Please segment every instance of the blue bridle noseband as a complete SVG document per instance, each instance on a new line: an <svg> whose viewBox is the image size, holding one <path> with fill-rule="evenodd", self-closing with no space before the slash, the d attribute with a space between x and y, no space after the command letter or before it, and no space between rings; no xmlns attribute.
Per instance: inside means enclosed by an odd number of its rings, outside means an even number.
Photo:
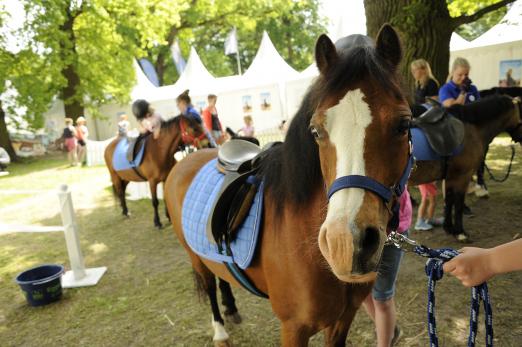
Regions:
<svg viewBox="0 0 522 347"><path fill-rule="evenodd" d="M329 200L333 194L342 189L354 188L358 188L373 192L375 194L381 198L386 204L392 200L393 196L397 197L401 196L404 191L412 169L414 164L414 159L411 148L411 135L409 132L409 150L408 161L406 166L398 183L391 187L386 186L372 178L366 176L354 175L343 176L336 179L328 190L327 196Z"/></svg>

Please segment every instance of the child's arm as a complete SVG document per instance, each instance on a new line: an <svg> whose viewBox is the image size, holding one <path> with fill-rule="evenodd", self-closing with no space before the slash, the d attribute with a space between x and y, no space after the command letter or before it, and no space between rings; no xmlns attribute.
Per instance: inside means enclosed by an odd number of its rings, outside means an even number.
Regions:
<svg viewBox="0 0 522 347"><path fill-rule="evenodd" d="M444 271L458 278L465 286L470 287L481 284L495 275L509 272L522 270L522 239L519 239L490 249L486 249L471 247L466 247L461 250L461 254L444 264Z"/></svg>

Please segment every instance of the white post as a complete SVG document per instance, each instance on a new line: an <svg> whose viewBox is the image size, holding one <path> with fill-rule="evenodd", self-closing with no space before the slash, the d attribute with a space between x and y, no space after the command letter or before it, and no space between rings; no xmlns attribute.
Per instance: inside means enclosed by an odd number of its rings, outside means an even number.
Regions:
<svg viewBox="0 0 522 347"><path fill-rule="evenodd" d="M67 185L62 185L58 193L60 201L61 213L66 243L70 264L72 271L67 271L62 277L62 288L68 288L79 287L96 285L106 271L107 267L102 267L85 269L84 261L80 246L79 233L74 211L71 195Z"/></svg>
<svg viewBox="0 0 522 347"><path fill-rule="evenodd" d="M62 219L67 249L70 261L70 265L74 275L74 280L80 280L86 276L83 257L80 246L80 241L78 235L78 227L75 219L75 215L70 191L68 190L68 186L64 184L60 188L59 195Z"/></svg>

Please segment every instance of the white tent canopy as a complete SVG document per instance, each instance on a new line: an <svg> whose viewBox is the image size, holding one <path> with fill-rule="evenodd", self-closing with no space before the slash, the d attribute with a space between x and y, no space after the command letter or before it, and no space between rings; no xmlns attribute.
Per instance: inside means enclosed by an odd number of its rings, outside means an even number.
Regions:
<svg viewBox="0 0 522 347"><path fill-rule="evenodd" d="M485 33L471 42L470 47L478 47L494 45L522 40L522 1L519 0L514 3L500 22Z"/></svg>
<svg viewBox="0 0 522 347"><path fill-rule="evenodd" d="M259 85L284 82L290 79L298 77L299 73L294 69L283 59L274 46L266 31L263 34L261 43L257 53L250 66L242 77L247 84Z"/></svg>
<svg viewBox="0 0 522 347"><path fill-rule="evenodd" d="M458 34L454 32L451 37L450 44L450 51L460 50L465 49L470 47L471 45L470 41L467 40L463 38Z"/></svg>

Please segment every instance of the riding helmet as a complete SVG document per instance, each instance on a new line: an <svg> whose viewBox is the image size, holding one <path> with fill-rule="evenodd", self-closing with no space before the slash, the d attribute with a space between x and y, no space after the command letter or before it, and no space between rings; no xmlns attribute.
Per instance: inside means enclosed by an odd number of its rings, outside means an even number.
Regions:
<svg viewBox="0 0 522 347"><path fill-rule="evenodd" d="M145 118L148 112L149 112L149 109L150 103L143 99L138 99L133 103L132 107L132 111L135 116L138 120Z"/></svg>

